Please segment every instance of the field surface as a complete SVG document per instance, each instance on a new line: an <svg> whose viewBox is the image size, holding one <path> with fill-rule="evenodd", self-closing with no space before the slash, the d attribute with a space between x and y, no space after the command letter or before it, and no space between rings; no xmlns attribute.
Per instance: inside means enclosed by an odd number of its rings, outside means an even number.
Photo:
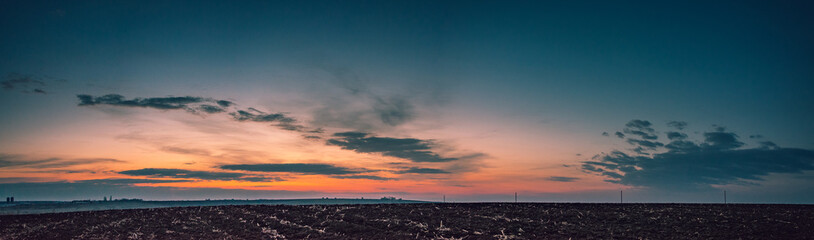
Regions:
<svg viewBox="0 0 814 240"><path fill-rule="evenodd" d="M401 203L427 203L423 201L387 199L346 199L297 199L275 200L217 200L163 201L90 201L68 202L28 202L0 203L0 215L10 215L52 213L69 212L90 211L124 209L161 208L170 207L214 206L229 205L321 205L344 204L378 204Z"/></svg>
<svg viewBox="0 0 814 240"><path fill-rule="evenodd" d="M683 204L566 204L544 203L421 203L413 204L324 205L235 205L94 211L0 216L0 239L212 239L570 239L814 239L814 205Z"/></svg>

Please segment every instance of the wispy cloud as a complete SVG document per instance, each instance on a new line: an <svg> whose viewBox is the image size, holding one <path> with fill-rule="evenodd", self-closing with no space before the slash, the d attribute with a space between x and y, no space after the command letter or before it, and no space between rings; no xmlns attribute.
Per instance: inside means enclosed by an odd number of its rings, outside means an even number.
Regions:
<svg viewBox="0 0 814 240"><path fill-rule="evenodd" d="M163 183L189 182L189 180L172 180L150 179L146 179L124 178L109 178L105 179L97 179L85 180L73 181L76 183L94 184L109 185L125 185L140 184Z"/></svg>
<svg viewBox="0 0 814 240"><path fill-rule="evenodd" d="M281 163L279 164L243 164L223 165L218 168L229 170L237 170L259 172L273 172L296 173L304 174L325 175L343 175L370 172L370 170L362 169L354 169L327 164L307 163Z"/></svg>
<svg viewBox="0 0 814 240"><path fill-rule="evenodd" d="M425 168L411 167L411 168L404 170L398 171L395 173L404 174L450 174L451 172L440 169L430 168Z"/></svg>
<svg viewBox="0 0 814 240"><path fill-rule="evenodd" d="M283 179L278 177L268 177L243 174L244 173L224 172L200 171L196 171L181 169L157 168L146 168L142 169L122 171L117 173L132 176L143 176L157 178L177 178L188 179L211 180L217 180L226 181L233 180L240 181L263 182L283 181Z"/></svg>
<svg viewBox="0 0 814 240"><path fill-rule="evenodd" d="M383 95L378 93L369 86L370 81L352 69L346 67L330 66L326 64L321 64L320 69L329 74L333 83L345 92L325 99L320 102L320 107L313 111L313 124L319 126L338 127L342 128L369 131L399 126L416 118L416 109L413 98L401 95Z"/></svg>
<svg viewBox="0 0 814 240"><path fill-rule="evenodd" d="M380 153L386 156L395 157L410 160L414 162L448 162L458 160L458 158L450 158L442 157L431 150L434 144L431 140L425 140L413 138L400 138L378 137L371 136L367 133L359 132L342 132L334 134L334 138L328 140L326 144L331 145L339 146L343 149L352 150L359 153Z"/></svg>
<svg viewBox="0 0 814 240"><path fill-rule="evenodd" d="M579 180L579 178L573 177L572 177L553 176L545 178L545 180L559 182L573 182Z"/></svg>
<svg viewBox="0 0 814 240"><path fill-rule="evenodd" d="M234 120L242 122L258 122L269 123L281 129L300 132L311 133L317 133L322 131L318 128L312 129L297 123L296 119L288 116L284 113L269 113L250 107L244 110L234 109L235 103L229 101L203 97L190 96L174 97L176 96L162 97L138 98L128 99L121 95L117 94L109 94L102 96L95 97L91 95L81 94L76 96L79 100L79 106L86 106L105 105L119 107L130 107L149 108L161 110L184 110L191 113L198 114L212 114L225 113L231 116Z"/></svg>
<svg viewBox="0 0 814 240"><path fill-rule="evenodd" d="M62 168L72 166L104 162L111 163L123 163L126 161L108 158L86 158L70 159L54 158L34 159L20 155L0 154L0 168L35 168L39 169L52 168Z"/></svg>
<svg viewBox="0 0 814 240"><path fill-rule="evenodd" d="M10 74L5 77L3 81L0 81L0 88L7 90L17 90L23 93L46 94L46 90L41 89L46 86L45 82L32 76L28 76L16 74Z"/></svg>

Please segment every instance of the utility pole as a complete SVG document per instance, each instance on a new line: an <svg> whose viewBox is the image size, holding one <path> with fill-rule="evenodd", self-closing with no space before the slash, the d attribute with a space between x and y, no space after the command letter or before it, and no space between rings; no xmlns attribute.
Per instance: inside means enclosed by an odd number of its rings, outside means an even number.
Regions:
<svg viewBox="0 0 814 240"><path fill-rule="evenodd" d="M517 203L518 202L517 197L517 192L515 192L515 203Z"/></svg>
<svg viewBox="0 0 814 240"><path fill-rule="evenodd" d="M620 190L620 203L623 203L623 192L624 191Z"/></svg>
<svg viewBox="0 0 814 240"><path fill-rule="evenodd" d="M727 204L726 190L724 190L724 203Z"/></svg>
<svg viewBox="0 0 814 240"><path fill-rule="evenodd" d="M443 202L445 203L446 202L445 199L445 195L443 195Z"/></svg>

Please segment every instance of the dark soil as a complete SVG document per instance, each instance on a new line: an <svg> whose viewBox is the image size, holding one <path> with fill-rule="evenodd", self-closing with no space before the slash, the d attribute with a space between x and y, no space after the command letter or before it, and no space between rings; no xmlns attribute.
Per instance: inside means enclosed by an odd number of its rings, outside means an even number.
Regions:
<svg viewBox="0 0 814 240"><path fill-rule="evenodd" d="M565 204L543 203L468 203L452 204L428 203L423 204L337 205L313 205L309 206L271 205L218 206L117 210L26 215L12 215L0 216L0 239L122 239L126 238L145 239L393 239L664 239L814 239L814 205L678 204Z"/></svg>

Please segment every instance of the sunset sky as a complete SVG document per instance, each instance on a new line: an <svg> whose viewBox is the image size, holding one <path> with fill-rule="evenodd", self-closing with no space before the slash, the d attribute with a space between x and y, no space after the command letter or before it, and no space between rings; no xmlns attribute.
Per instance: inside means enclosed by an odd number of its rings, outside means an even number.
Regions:
<svg viewBox="0 0 814 240"><path fill-rule="evenodd" d="M239 4L222 1L0 1L0 196L13 196L19 201L117 198L170 199L260 199L393 196L408 199L462 201L513 201L515 191L522 201L616 202L621 189L630 202L720 202L725 189L731 202L814 203L814 1L683 1L656 3L649 1L571 1L548 3L541 1L246 1Z"/></svg>

